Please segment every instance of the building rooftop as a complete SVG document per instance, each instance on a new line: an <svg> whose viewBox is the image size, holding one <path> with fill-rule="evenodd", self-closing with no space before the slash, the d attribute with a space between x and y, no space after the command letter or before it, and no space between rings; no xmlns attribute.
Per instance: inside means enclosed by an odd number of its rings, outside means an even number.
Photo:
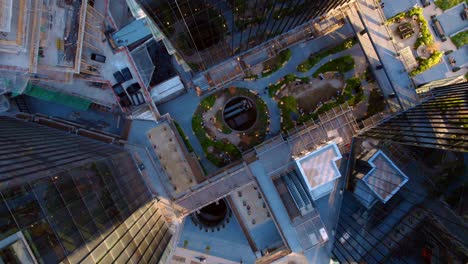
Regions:
<svg viewBox="0 0 468 264"><path fill-rule="evenodd" d="M296 160L296 163L310 191L313 191L328 183L333 181L341 176L341 175L337 166L336 161L340 160L342 157L337 145L334 143L318 149Z"/></svg>
<svg viewBox="0 0 468 264"><path fill-rule="evenodd" d="M380 150L379 150L369 159L368 163L373 167L362 179L373 193L381 200L385 203L408 181L408 177Z"/></svg>

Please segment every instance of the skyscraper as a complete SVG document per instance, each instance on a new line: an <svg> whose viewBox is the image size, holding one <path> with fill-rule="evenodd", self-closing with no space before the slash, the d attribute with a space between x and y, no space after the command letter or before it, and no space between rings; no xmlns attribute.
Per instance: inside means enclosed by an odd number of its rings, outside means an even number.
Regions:
<svg viewBox="0 0 468 264"><path fill-rule="evenodd" d="M468 163L466 128L468 124L466 117L466 106L468 91L468 83L463 83L433 89L428 96L419 105L384 120L375 126L362 132L354 139L348 161L346 180L339 220L335 230L336 236L333 253L336 259L341 263L357 262L374 263L463 263L468 261L468 227L463 217L467 212L467 206L463 199Z"/></svg>
<svg viewBox="0 0 468 264"><path fill-rule="evenodd" d="M364 137L368 137L380 140L403 144L460 151L468 151L468 121L466 117L467 113L468 93L468 83L464 82L443 87L434 88L427 93L427 97L423 99L421 103L414 107L399 113L382 121L376 126L362 132L359 136Z"/></svg>
<svg viewBox="0 0 468 264"><path fill-rule="evenodd" d="M167 258L172 235L161 212L139 173L131 156L121 147L100 142L26 121L13 118L0 116L0 139L2 146L0 150L0 231L0 258L6 263L33 263L33 259L39 263L99 263L110 263L116 261L142 263L156 263L161 259Z"/></svg>
<svg viewBox="0 0 468 264"><path fill-rule="evenodd" d="M283 1L279 0L229 0L221 1L199 0L136 0L146 13L157 25L171 42L178 52L194 71L202 71L227 59L248 50L277 36L289 31L310 20L321 16L333 9L351 1L349 0L304 0Z"/></svg>

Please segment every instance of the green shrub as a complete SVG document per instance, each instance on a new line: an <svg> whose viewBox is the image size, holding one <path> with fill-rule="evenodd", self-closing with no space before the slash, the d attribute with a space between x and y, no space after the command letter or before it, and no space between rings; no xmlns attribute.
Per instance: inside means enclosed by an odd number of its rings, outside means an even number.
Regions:
<svg viewBox="0 0 468 264"><path fill-rule="evenodd" d="M174 124L178 132L182 138L185 145L188 151L189 152L193 152L194 150L191 144L188 140L188 139L180 125L176 122L174 120Z"/></svg>
<svg viewBox="0 0 468 264"><path fill-rule="evenodd" d="M461 32L457 34L452 37L451 38L452 42L459 48L467 44L468 44L468 30Z"/></svg>
<svg viewBox="0 0 468 264"><path fill-rule="evenodd" d="M294 123L292 119L291 118L291 114L294 113L298 114L298 107L296 98L292 96L287 96L282 98L281 98L278 103L280 109L282 114L283 120L281 126L282 126L282 130L286 132L287 131L294 127Z"/></svg>
<svg viewBox="0 0 468 264"><path fill-rule="evenodd" d="M310 55L309 58L297 66L297 70L300 72L306 72L323 59L328 56L345 50L350 48L356 44L358 43L357 38L354 37L352 38L347 39L338 45L330 49L314 54Z"/></svg>
<svg viewBox="0 0 468 264"><path fill-rule="evenodd" d="M288 62L292 55L292 53L290 49L286 49L286 50L281 51L277 56L269 60L270 62L274 60L274 64L269 70L262 72L262 77L266 77L279 70L287 62Z"/></svg>
<svg viewBox="0 0 468 264"><path fill-rule="evenodd" d="M313 77L317 78L319 74L322 73L333 71L337 71L341 73L344 73L348 71L353 69L355 65L354 60L351 55L347 55L330 61L321 66L317 71L313 73Z"/></svg>
<svg viewBox="0 0 468 264"><path fill-rule="evenodd" d="M367 110L367 117L369 117L381 112L385 110L385 105L384 98L380 92L377 88L375 88L370 92L369 99L369 104Z"/></svg>
<svg viewBox="0 0 468 264"><path fill-rule="evenodd" d="M445 10L449 9L454 6L460 4L458 3L462 3L464 1L468 4L468 0L436 0L434 2L437 6L443 10Z"/></svg>
<svg viewBox="0 0 468 264"><path fill-rule="evenodd" d="M401 12L399 13L398 13L392 17L387 20L387 24L391 24L394 23L399 20L400 20L407 16L406 12Z"/></svg>
<svg viewBox="0 0 468 264"><path fill-rule="evenodd" d="M208 110L209 109L213 106L216 101L216 96L213 94L204 98L200 103L204 110Z"/></svg>
<svg viewBox="0 0 468 264"><path fill-rule="evenodd" d="M438 52L434 52L428 59L418 59L419 63L419 66L414 70L410 72L410 76L414 76L419 74L431 68L439 63L444 53L436 51Z"/></svg>
<svg viewBox="0 0 468 264"><path fill-rule="evenodd" d="M353 90L357 93L361 91L360 86L361 88L361 80L357 77L353 77L347 80L346 81L347 84L346 89Z"/></svg>

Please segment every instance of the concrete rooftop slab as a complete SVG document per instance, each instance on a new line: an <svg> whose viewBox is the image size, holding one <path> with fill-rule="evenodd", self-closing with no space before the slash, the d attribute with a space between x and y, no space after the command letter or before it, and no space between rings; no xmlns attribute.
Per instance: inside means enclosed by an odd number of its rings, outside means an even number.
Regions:
<svg viewBox="0 0 468 264"><path fill-rule="evenodd" d="M296 160L297 165L303 177L309 188L309 191L319 188L319 187L332 181L341 176L340 172L336 164L336 161L341 159L342 157L337 145L335 144L330 144L317 150L316 150L311 153L306 155L303 157Z"/></svg>
<svg viewBox="0 0 468 264"><path fill-rule="evenodd" d="M385 203L408 181L408 177L380 150L379 150L370 158L368 162L373 168L364 176L363 180L372 191Z"/></svg>

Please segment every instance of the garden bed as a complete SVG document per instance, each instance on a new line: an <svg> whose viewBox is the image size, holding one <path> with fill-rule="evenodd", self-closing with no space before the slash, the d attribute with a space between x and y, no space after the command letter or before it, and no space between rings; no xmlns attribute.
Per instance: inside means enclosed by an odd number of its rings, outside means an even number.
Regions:
<svg viewBox="0 0 468 264"><path fill-rule="evenodd" d="M265 138L269 123L268 116L268 110L264 101L257 95L244 88L233 88L224 89L203 99L196 110L192 120L192 128L202 147L208 160L212 162L216 167L221 167L241 158L241 151L245 151L262 142ZM247 97L253 101L257 110L257 118L255 124L250 128L243 132L234 131L228 127L223 118L223 107L230 99L235 97ZM215 111L214 116L213 124L217 131L214 131L207 127L207 123L211 121L203 117L210 111ZM218 109L221 102L223 106ZM216 109L212 109L215 105ZM219 137L223 136L223 138L216 138Z"/></svg>
<svg viewBox="0 0 468 264"><path fill-rule="evenodd" d="M354 37L352 38L347 39L340 44L330 49L317 53L310 55L309 58L297 66L297 70L300 72L306 72L323 59L328 56L348 49L354 46L358 42L356 38Z"/></svg>
<svg viewBox="0 0 468 264"><path fill-rule="evenodd" d="M467 44L468 44L468 30L461 32L451 37L452 42L459 48Z"/></svg>
<svg viewBox="0 0 468 264"><path fill-rule="evenodd" d="M352 107L364 99L364 95L361 86L361 79L354 77L347 80L345 88L336 89L336 87L321 87L324 89L316 89L309 95L304 96L292 95L281 97L278 102L278 107L280 108L282 119L281 128L283 132L285 132L293 128L295 125L304 123L312 119L317 119L319 115L324 113L329 110L346 102ZM326 103L319 104L317 103L324 101Z"/></svg>
<svg viewBox="0 0 468 264"><path fill-rule="evenodd" d="M355 65L354 60L351 55L347 55L330 61L322 65L318 70L314 72L312 76L315 78L319 76L320 73L335 71L340 73L344 73L353 69Z"/></svg>
<svg viewBox="0 0 468 264"><path fill-rule="evenodd" d="M468 0L435 0L434 2L436 6L440 8L445 11L463 2L464 2L467 4L468 4Z"/></svg>

